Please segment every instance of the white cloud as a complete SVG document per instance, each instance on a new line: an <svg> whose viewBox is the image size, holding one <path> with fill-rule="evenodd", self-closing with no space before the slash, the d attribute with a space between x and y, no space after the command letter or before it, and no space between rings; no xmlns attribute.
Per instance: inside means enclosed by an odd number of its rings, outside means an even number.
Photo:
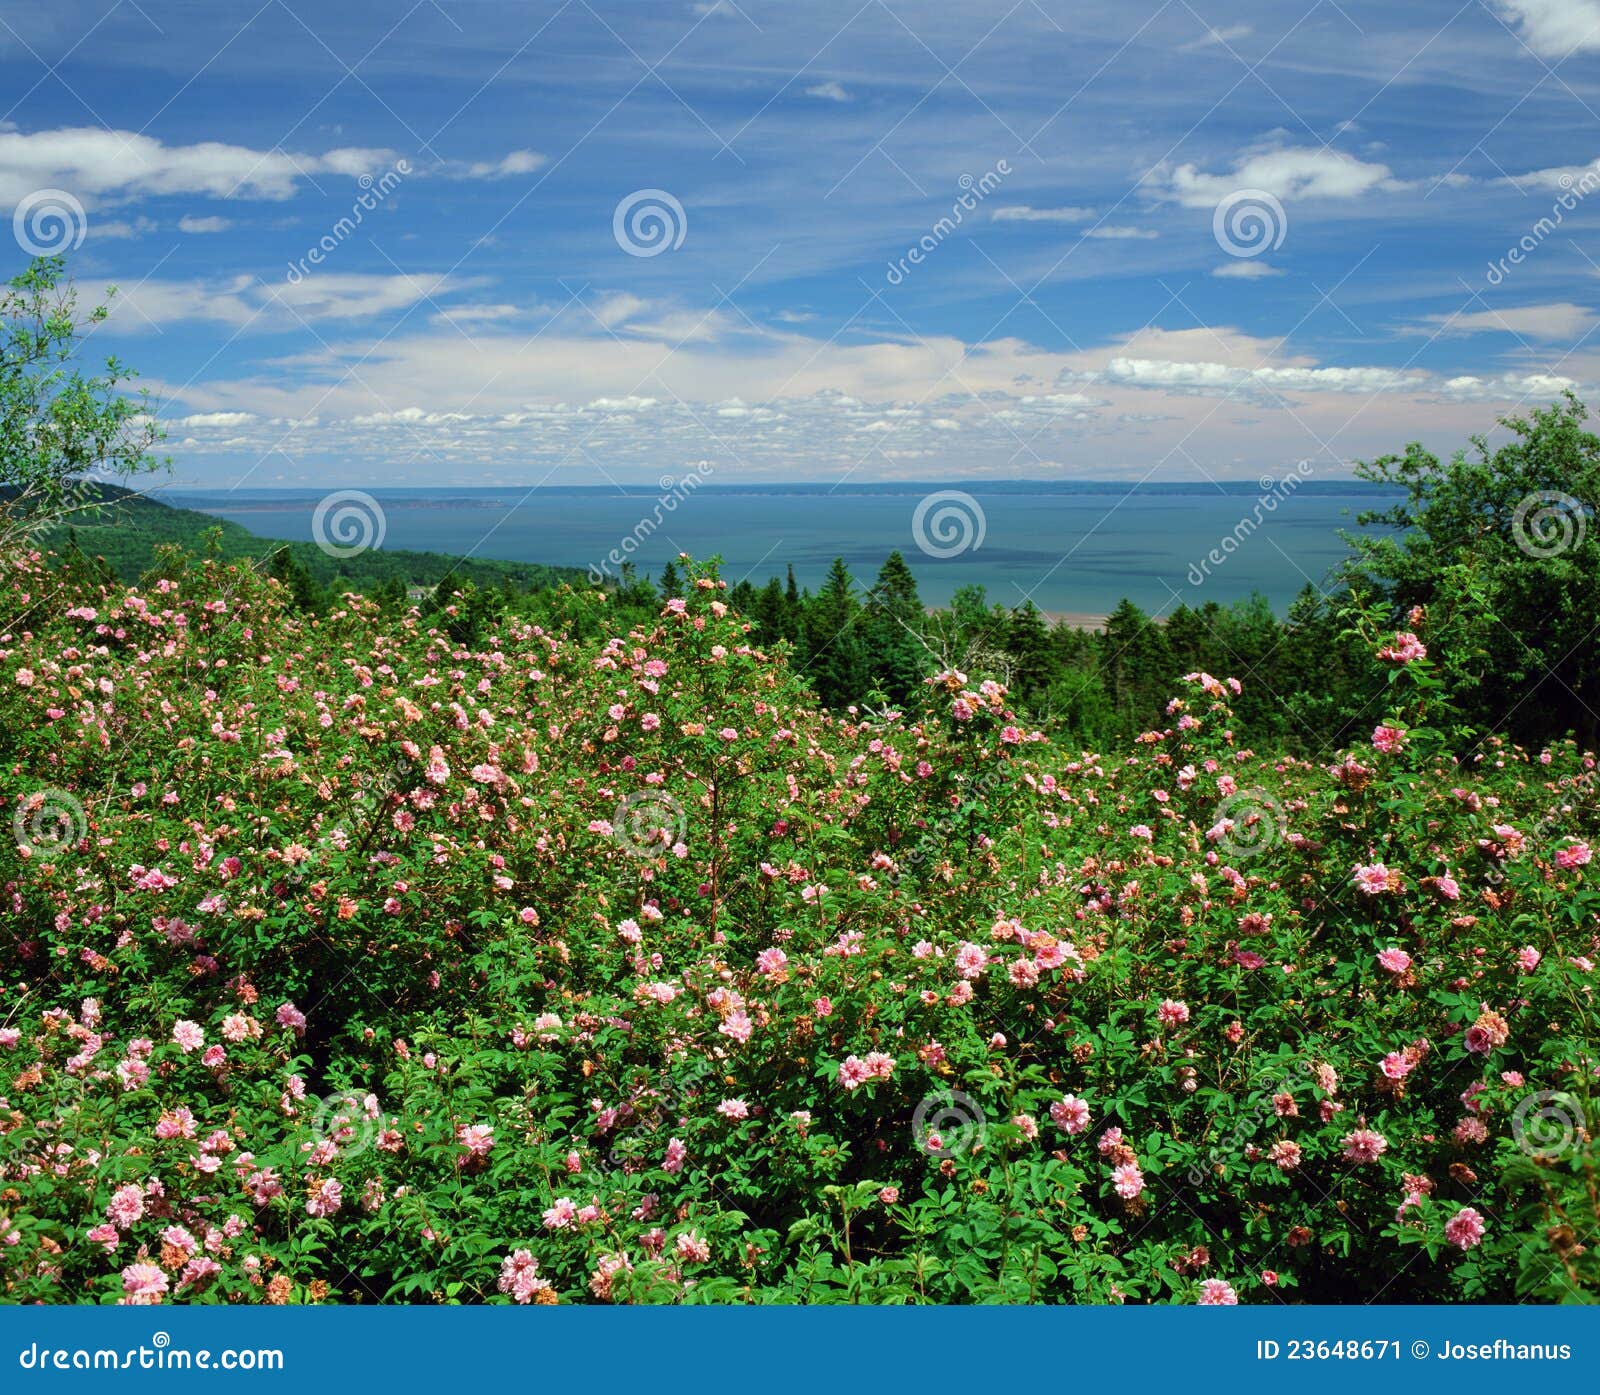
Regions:
<svg viewBox="0 0 1600 1395"><path fill-rule="evenodd" d="M1101 225L1085 231L1084 237L1091 239L1118 240L1146 240L1158 238L1159 234L1154 230L1122 225Z"/></svg>
<svg viewBox="0 0 1600 1395"><path fill-rule="evenodd" d="M1281 270L1257 259L1238 259L1214 268L1210 274L1218 279L1237 279L1254 280L1280 276L1284 274Z"/></svg>
<svg viewBox="0 0 1600 1395"><path fill-rule="evenodd" d="M1596 181L1600 179L1600 158L1587 165L1576 165L1547 167L1516 176L1509 176L1497 182L1512 186L1523 187L1530 185L1556 191L1568 191L1577 186L1579 195L1586 195L1592 191Z"/></svg>
<svg viewBox="0 0 1600 1395"><path fill-rule="evenodd" d="M831 80L804 89L806 95L839 103L849 102L851 97L844 87L836 81Z"/></svg>
<svg viewBox="0 0 1600 1395"><path fill-rule="evenodd" d="M1554 400L1566 391L1580 389L1580 384L1565 376L1545 374L1507 374L1492 378L1484 378L1468 375L1453 377L1439 386L1442 395L1453 400L1465 402L1505 402L1520 403L1526 400L1536 405Z"/></svg>
<svg viewBox="0 0 1600 1395"><path fill-rule="evenodd" d="M141 333L168 323L209 322L241 329L280 330L307 321L358 319L410 306L431 295L456 288L457 283L435 276L318 273L295 284L266 282L244 275L220 282L182 282L151 279L120 286L110 303L110 316L96 332ZM84 297L100 304L105 298L109 283L86 280L79 285Z"/></svg>
<svg viewBox="0 0 1600 1395"><path fill-rule="evenodd" d="M443 307L434 318L462 325L492 322L516 317L525 314L548 313L548 307L540 306L531 307L526 310L516 305L507 303L484 304Z"/></svg>
<svg viewBox="0 0 1600 1395"><path fill-rule="evenodd" d="M187 215L179 219L178 227L181 232L193 235L222 233L233 226L232 220L215 216L199 217Z"/></svg>
<svg viewBox="0 0 1600 1395"><path fill-rule="evenodd" d="M1017 205L997 208L991 213L991 220L997 222L1041 222L1074 223L1088 221L1096 215L1093 208L1068 206L1055 208L1034 208L1027 205Z"/></svg>
<svg viewBox="0 0 1600 1395"><path fill-rule="evenodd" d="M1333 149L1305 147L1284 147L1250 153L1237 160L1231 174L1208 174L1190 162L1169 170L1160 168L1152 175L1165 194L1187 207L1211 208L1231 193L1250 189L1262 189L1282 200L1303 199L1349 200L1359 198L1376 190L1396 190L1404 187L1384 164L1364 161Z"/></svg>
<svg viewBox="0 0 1600 1395"><path fill-rule="evenodd" d="M13 205L27 194L43 188L64 188L91 206L96 200L124 200L139 197L182 195L286 201L294 196L303 182L323 176L379 175L394 168L401 157L390 149L342 147L315 154L259 149L213 141L169 146L158 139L133 132L90 128L63 128L27 134L0 129L0 204ZM466 162L448 161L429 166L409 165L411 176L442 175L456 179L493 180L531 173L546 164L545 156L520 148L495 161Z"/></svg>
<svg viewBox="0 0 1600 1395"><path fill-rule="evenodd" d="M109 240L118 240L138 238L158 230L158 224L149 218L141 217L131 220L95 220L90 227L90 235L95 238Z"/></svg>
<svg viewBox="0 0 1600 1395"><path fill-rule="evenodd" d="M1576 51L1600 51L1600 0L1497 0L1496 8L1519 32L1522 39L1533 52L1545 58L1562 59Z"/></svg>
<svg viewBox="0 0 1600 1395"><path fill-rule="evenodd" d="M547 157L532 150L524 149L510 152L498 161L488 162L474 162L455 172L460 177L475 179L497 179L535 172L547 163Z"/></svg>
<svg viewBox="0 0 1600 1395"><path fill-rule="evenodd" d="M1379 367L1291 367L1269 366L1244 367L1218 362L1185 362L1119 357L1107 363L1103 376L1111 381L1139 387L1190 393L1252 397L1305 392L1349 394L1421 390L1429 381L1426 374Z"/></svg>
<svg viewBox="0 0 1600 1395"><path fill-rule="evenodd" d="M457 328L417 319L393 333L328 334L315 350L270 362L256 377L150 386L196 415L254 413L259 421L193 432L197 444L181 454L221 459L271 451L288 421L317 415L322 422L298 429L295 456L339 459L344 478L413 483L441 477L486 481L509 466L555 471L567 482L589 481L597 459L619 478L656 478L663 463L716 458L741 478L818 478L857 469L864 478L1085 473L1102 478L1164 462L1167 478L1189 457L1207 460L1220 476L1324 453L1327 441L1341 458L1372 456L1410 439L1459 440L1526 395L1548 401L1568 380L1520 369L1451 376L1376 364L1332 363L1226 326L1145 330L1088 350L1049 350L1012 337L971 344L953 336L847 342L815 331L733 329L682 343L656 332L679 316L697 323L700 310L615 293L595 303L613 323L603 329L587 304L550 310L538 336L486 317L465 340ZM259 293L246 286L228 292L248 307ZM1125 428L1155 419L1172 425L1140 433Z"/></svg>
<svg viewBox="0 0 1600 1395"><path fill-rule="evenodd" d="M1404 332L1442 336L1499 333L1544 340L1569 341L1581 338L1596 322L1595 311L1568 301L1496 309L1492 308L1463 314L1430 316Z"/></svg>
<svg viewBox="0 0 1600 1395"><path fill-rule="evenodd" d="M258 418L253 412L216 412L193 414L177 419L175 424L187 428L235 428L255 422Z"/></svg>
<svg viewBox="0 0 1600 1395"><path fill-rule="evenodd" d="M158 139L133 132L86 128L63 128L33 133L0 132L0 203L12 204L36 189L63 188L82 198L183 194L285 200L294 196L300 180L321 174L356 175L376 171L394 163L393 151L344 147L316 155L260 150L213 141L170 147Z"/></svg>

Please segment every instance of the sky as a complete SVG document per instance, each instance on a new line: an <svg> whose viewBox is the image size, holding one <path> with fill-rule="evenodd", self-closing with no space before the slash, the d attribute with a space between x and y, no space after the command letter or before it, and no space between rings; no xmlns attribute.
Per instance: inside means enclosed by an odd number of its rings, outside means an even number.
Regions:
<svg viewBox="0 0 1600 1395"><path fill-rule="evenodd" d="M87 350L135 365L167 430L176 483L237 487L650 483L708 461L720 482L1028 479L1215 480L1280 476L1303 461L1323 479L1417 439L1444 455L1505 416L1599 383L1600 0L1130 1L676 0L641 5L595 0L340 0L58 0L0 12L0 204L13 210L14 269L38 252L64 252L84 309L117 288Z"/></svg>

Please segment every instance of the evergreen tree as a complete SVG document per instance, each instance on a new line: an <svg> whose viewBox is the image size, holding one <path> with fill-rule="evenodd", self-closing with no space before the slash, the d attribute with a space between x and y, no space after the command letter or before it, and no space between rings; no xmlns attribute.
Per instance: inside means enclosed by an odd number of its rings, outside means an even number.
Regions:
<svg viewBox="0 0 1600 1395"><path fill-rule="evenodd" d="M1041 614L1029 598L1009 614L1004 643L1013 660L1013 688L1019 700L1031 704L1043 697L1055 675L1054 657L1049 631Z"/></svg>
<svg viewBox="0 0 1600 1395"><path fill-rule="evenodd" d="M287 547L280 547L271 555L266 568L267 574L285 585L289 592L291 601L296 609L309 613L316 609L317 598L315 585L307 569Z"/></svg>
<svg viewBox="0 0 1600 1395"><path fill-rule="evenodd" d="M854 583L841 558L835 558L821 592L808 605L805 618L806 662L805 670L821 702L836 709L857 702L866 694L870 674L866 647L859 623L860 609L854 593Z"/></svg>
<svg viewBox="0 0 1600 1395"><path fill-rule="evenodd" d="M910 704L921 696L923 679L932 667L921 633L925 617L914 577L902 554L897 549L886 559L869 596L863 626L873 679L892 703Z"/></svg>

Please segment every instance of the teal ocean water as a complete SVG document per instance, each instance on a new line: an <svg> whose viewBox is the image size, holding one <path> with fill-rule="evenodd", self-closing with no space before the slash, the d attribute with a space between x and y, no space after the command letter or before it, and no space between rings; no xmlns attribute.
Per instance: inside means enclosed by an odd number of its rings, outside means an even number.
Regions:
<svg viewBox="0 0 1600 1395"><path fill-rule="evenodd" d="M792 565L800 586L816 589L836 555L866 584L894 548L906 555L927 604L945 604L960 586L983 586L990 601L1013 607L1029 597L1043 611L1077 616L1105 614L1124 596L1162 615L1180 603L1229 602L1260 591L1281 612L1307 581L1320 586L1347 552L1338 530L1354 528L1356 514L1391 500L1363 484L1311 481L1265 490L1255 481L1214 485L976 482L951 484L722 486L707 483L691 490L542 488L368 490L382 511L383 545L614 571L624 557L652 575L676 553L722 557L724 577L761 583ZM234 521L261 536L310 540L321 492L169 490L160 497Z"/></svg>

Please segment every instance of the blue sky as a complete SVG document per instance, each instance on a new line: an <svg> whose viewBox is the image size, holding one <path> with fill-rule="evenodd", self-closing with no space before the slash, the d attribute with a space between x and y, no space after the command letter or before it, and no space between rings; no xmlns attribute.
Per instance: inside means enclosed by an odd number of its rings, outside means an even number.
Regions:
<svg viewBox="0 0 1600 1395"><path fill-rule="evenodd" d="M711 460L721 483L774 479L1245 478L1311 461L1322 478L1415 438L1446 452L1503 415L1600 382L1595 291L1600 255L1600 0L1471 0L1467 3L938 2L496 3L486 0L205 3L58 0L0 16L0 201L12 210L17 248L61 246L85 295L120 288L93 346L134 363L158 396L180 482L266 486L645 482Z"/></svg>

